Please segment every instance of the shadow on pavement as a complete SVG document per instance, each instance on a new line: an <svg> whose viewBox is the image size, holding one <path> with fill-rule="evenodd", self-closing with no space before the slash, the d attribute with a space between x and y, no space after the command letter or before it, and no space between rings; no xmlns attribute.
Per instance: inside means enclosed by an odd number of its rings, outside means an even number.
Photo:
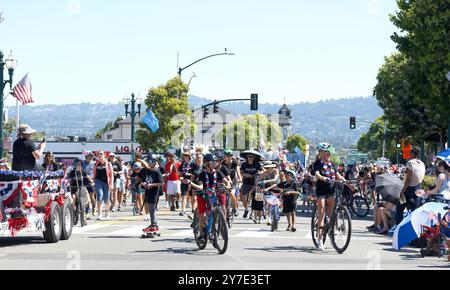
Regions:
<svg viewBox="0 0 450 290"><path fill-rule="evenodd" d="M47 244L47 242L41 237L17 237L11 238L13 237L9 238L0 238L0 248L7 247L24 245L39 244Z"/></svg>
<svg viewBox="0 0 450 290"><path fill-rule="evenodd" d="M183 248L169 248L165 249L158 250L140 251L136 251L131 253L138 254L147 254L145 253L152 254L183 254L197 256L219 256L219 255L216 250L212 249L210 250L212 251L206 250L193 249Z"/></svg>
<svg viewBox="0 0 450 290"><path fill-rule="evenodd" d="M259 251L263 251L272 253L283 252L302 252L312 254L317 254L322 253L315 248L313 247L304 247L284 246L277 246L273 247L253 248L245 248L245 250Z"/></svg>

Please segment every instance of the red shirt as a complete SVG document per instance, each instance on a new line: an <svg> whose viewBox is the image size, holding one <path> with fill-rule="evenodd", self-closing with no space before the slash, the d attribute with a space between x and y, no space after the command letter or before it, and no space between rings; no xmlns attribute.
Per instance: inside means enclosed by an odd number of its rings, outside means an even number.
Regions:
<svg viewBox="0 0 450 290"><path fill-rule="evenodd" d="M165 172L169 174L168 176L168 180L171 181L175 181L179 180L179 176L178 172L181 166L181 162L175 162L173 168L172 165L174 163L170 162L167 162L165 166Z"/></svg>

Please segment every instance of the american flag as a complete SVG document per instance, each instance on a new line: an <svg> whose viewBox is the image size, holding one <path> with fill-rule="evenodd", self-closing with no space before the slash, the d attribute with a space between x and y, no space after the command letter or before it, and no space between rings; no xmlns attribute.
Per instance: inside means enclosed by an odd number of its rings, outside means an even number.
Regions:
<svg viewBox="0 0 450 290"><path fill-rule="evenodd" d="M32 87L29 79L28 74L14 87L13 91L13 95L23 104L21 105L26 105L30 103L34 103L34 101L32 97Z"/></svg>

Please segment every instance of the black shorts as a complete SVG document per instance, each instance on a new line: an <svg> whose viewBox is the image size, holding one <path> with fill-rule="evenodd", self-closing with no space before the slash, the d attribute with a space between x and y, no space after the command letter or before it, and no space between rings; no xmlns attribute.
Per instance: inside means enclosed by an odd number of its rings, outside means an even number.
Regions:
<svg viewBox="0 0 450 290"><path fill-rule="evenodd" d="M240 193L243 196L248 196L250 192L251 192L255 189L255 185L243 184L241 188Z"/></svg>
<svg viewBox="0 0 450 290"><path fill-rule="evenodd" d="M264 202L262 201L257 201L257 200L253 198L251 205L251 209L257 211L263 211L264 206Z"/></svg>
<svg viewBox="0 0 450 290"><path fill-rule="evenodd" d="M182 182L181 187L181 192L182 196L186 196L188 194L189 186L188 184L183 184Z"/></svg>
<svg viewBox="0 0 450 290"><path fill-rule="evenodd" d="M149 193L151 192L145 192L144 202L149 204L153 204L158 202L157 201L159 197L158 193L153 193L155 192Z"/></svg>
<svg viewBox="0 0 450 290"><path fill-rule="evenodd" d="M288 213L295 212L296 210L297 204L294 202L290 201L288 202L284 202L283 205L283 213Z"/></svg>

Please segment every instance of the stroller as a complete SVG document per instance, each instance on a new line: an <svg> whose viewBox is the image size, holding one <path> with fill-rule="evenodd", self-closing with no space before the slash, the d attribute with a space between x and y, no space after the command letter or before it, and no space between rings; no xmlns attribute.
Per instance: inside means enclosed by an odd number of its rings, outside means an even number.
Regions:
<svg viewBox="0 0 450 290"><path fill-rule="evenodd" d="M422 257L431 256L436 256L440 258L445 255L448 251L448 244L447 240L450 236L450 230L448 222L449 212L442 218L440 214L438 216L438 221L436 225L430 227L422 225L422 232L420 238L423 242L422 248L420 252Z"/></svg>

